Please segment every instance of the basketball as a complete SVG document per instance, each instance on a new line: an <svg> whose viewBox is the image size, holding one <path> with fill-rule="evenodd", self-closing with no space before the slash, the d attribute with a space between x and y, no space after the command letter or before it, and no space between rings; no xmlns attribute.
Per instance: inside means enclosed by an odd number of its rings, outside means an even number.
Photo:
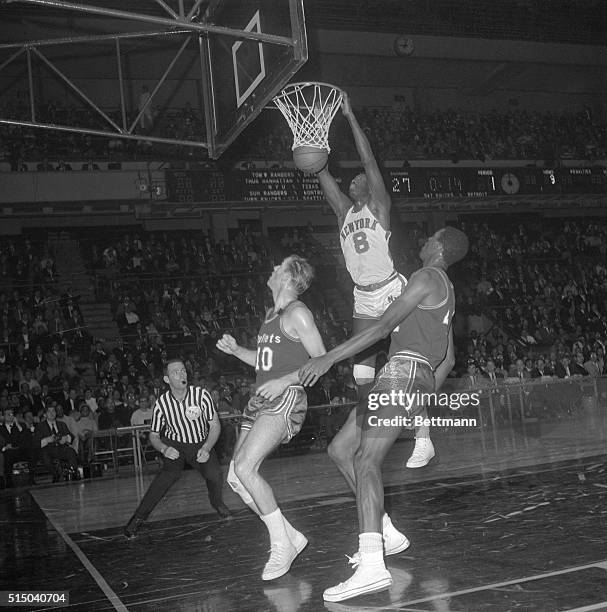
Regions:
<svg viewBox="0 0 607 612"><path fill-rule="evenodd" d="M306 173L316 174L317 173L324 169L328 162L328 153L326 149L308 146L301 146L293 149L293 159L296 167L300 170Z"/></svg>

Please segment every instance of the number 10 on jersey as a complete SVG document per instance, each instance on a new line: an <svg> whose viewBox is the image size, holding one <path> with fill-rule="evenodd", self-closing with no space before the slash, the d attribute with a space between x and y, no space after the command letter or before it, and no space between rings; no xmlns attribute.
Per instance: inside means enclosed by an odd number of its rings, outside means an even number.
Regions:
<svg viewBox="0 0 607 612"><path fill-rule="evenodd" d="M265 372L272 370L273 360L273 352L271 348L267 346L257 347L256 362L255 367L256 371L261 370Z"/></svg>

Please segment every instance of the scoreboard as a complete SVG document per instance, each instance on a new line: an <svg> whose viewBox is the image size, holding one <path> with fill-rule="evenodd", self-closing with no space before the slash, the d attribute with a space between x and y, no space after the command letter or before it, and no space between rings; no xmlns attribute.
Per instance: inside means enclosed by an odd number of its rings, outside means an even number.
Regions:
<svg viewBox="0 0 607 612"><path fill-rule="evenodd" d="M418 167L383 170L385 183L394 200L411 198L424 199L479 198L541 194L607 194L607 168L601 166L562 168L539 168L532 166L511 168L438 168ZM218 170L166 170L168 200L178 202L265 201L319 201L324 199L317 178L294 169L284 168L253 169L222 172ZM333 173L337 181L346 187L359 169L336 169Z"/></svg>

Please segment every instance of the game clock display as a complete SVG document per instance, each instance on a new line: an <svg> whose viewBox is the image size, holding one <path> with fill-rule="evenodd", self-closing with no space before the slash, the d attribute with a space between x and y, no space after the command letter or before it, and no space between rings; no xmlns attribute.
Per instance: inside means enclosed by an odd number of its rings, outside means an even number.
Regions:
<svg viewBox="0 0 607 612"><path fill-rule="evenodd" d="M596 166L595 167L546 169L531 167L480 169L466 168L410 168L406 170L393 170L389 172L388 182L393 198L402 198L413 197L431 199L470 198L480 198L501 195L512 196L538 194L586 194L607 193L607 168Z"/></svg>
<svg viewBox="0 0 607 612"><path fill-rule="evenodd" d="M520 196L538 194L588 194L607 193L607 169L599 166L570 168L541 168L531 166L511 168L480 168L452 167L444 168L413 167L398 169L384 169L383 173L386 186L393 199L421 198L432 200L463 198L489 198L493 196ZM181 202L264 201L323 201L324 197L316 176L287 168L232 170L224 173L218 170L185 171L171 170L166 171L168 201ZM358 169L344 169L332 168L334 175L345 191Z"/></svg>
<svg viewBox="0 0 607 612"><path fill-rule="evenodd" d="M393 198L405 197L413 197L431 199L445 199L467 197L488 197L496 194L499 177L493 170L468 168L413 168L406 170L393 170L389 172L388 182Z"/></svg>

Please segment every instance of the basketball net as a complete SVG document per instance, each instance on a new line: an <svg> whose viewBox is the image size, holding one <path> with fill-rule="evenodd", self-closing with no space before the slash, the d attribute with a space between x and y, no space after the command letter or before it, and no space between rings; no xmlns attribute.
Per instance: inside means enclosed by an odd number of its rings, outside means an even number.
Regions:
<svg viewBox="0 0 607 612"><path fill-rule="evenodd" d="M272 100L287 120L294 137L292 150L304 146L315 147L321 149L326 149L329 153L328 134L331 123L341 105L343 94L341 90L331 85L317 82L306 82L304 83L294 83L287 86Z"/></svg>

